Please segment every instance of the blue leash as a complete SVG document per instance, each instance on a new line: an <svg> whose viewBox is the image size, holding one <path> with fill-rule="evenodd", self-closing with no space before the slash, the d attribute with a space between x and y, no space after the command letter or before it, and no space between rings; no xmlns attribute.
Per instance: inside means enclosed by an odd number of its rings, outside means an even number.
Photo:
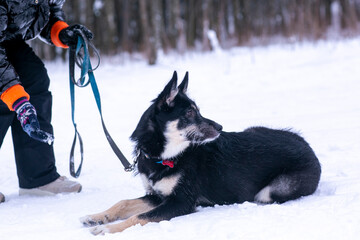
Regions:
<svg viewBox="0 0 360 240"><path fill-rule="evenodd" d="M79 87L86 87L90 83L97 106L99 111L104 132L107 139L114 152L124 166L125 171L129 172L134 170L134 164L130 164L115 143L107 130L102 115L100 94L95 80L94 72L100 64L100 59L99 54L94 46L87 39L83 34L79 31L80 36L78 37L78 41L76 49L70 48L69 54L69 58L70 90L71 99L72 119L75 131L75 135L70 153L70 175L76 178L80 176L81 171L83 162L83 142L81 137L77 129L77 126L75 122L74 111L75 113L75 85ZM75 171L74 155L74 151L77 139L79 139L81 159L78 169ZM99 61L95 69L92 68L88 50L89 46L93 49L95 53L98 57ZM74 77L75 71L75 62L81 69L81 74L80 78L76 81ZM86 81L86 76L88 76L88 81Z"/></svg>

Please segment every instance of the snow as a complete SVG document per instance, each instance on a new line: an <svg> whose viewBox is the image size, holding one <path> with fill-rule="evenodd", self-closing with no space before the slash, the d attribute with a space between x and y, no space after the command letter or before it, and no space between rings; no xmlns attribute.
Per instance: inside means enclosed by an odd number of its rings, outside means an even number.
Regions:
<svg viewBox="0 0 360 240"><path fill-rule="evenodd" d="M144 192L139 176L124 172L121 164L110 148L102 131L99 115L90 88L76 89L76 120L79 131L84 141L85 156L82 174L78 180L84 186L81 194L60 195L53 197L18 196L16 169L13 155L11 135L7 134L0 152L0 191L6 195L7 202L0 204L0 239L91 239L268 239L358 239L360 232L360 77L360 38L347 40L247 48L238 48L217 53L189 53L183 56L160 56L158 66L148 66L145 61L130 59L123 56L105 60L95 74L102 98L102 107L105 123L113 138L127 157L131 160L133 145L129 138L143 112L171 78L174 69L181 78L189 70L189 94L199 105L203 115L223 125L225 131L240 131L250 126L261 125L277 128L291 128L300 133L312 146L322 165L322 176L318 190L313 195L283 204L260 205L249 203L201 208L196 213L157 223L151 223L145 226L134 226L121 233L99 237L92 236L77 220L85 215L105 210L120 200L142 196ZM50 86L53 94L53 123L55 130L55 151L59 173L68 176L68 159L74 132L71 120L67 64L60 62L46 64L52 81ZM80 160L76 155L76 164Z"/></svg>

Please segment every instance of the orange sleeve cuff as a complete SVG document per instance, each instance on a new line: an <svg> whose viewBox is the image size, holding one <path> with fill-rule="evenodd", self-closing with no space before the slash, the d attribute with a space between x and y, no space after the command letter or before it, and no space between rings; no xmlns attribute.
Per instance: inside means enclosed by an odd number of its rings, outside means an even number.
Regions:
<svg viewBox="0 0 360 240"><path fill-rule="evenodd" d="M1 95L1 99L8 107L11 111L14 111L14 109L12 108L15 101L22 97L26 97L29 101L30 97L29 95L20 84L18 84L9 88L4 92Z"/></svg>
<svg viewBox="0 0 360 240"><path fill-rule="evenodd" d="M64 48L68 48L68 46L64 44L60 41L59 36L60 31L68 27L69 26L66 22L62 21L59 20L53 25L50 32L51 38L51 40L55 46Z"/></svg>

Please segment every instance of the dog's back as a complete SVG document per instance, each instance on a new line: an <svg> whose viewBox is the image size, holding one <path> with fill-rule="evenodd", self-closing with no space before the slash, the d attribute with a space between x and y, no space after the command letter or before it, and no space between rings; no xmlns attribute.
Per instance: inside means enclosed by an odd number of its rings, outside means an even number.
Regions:
<svg viewBox="0 0 360 240"><path fill-rule="evenodd" d="M256 201L264 203L279 202L283 202L311 194L316 190L320 177L321 170L319 162L312 150L305 140L295 133L283 130L275 130L262 127L254 127L239 133L234 133L222 132L216 140L208 144L192 148L184 153L183 158L187 158L196 159L198 171L197 172L199 184L203 187L199 187L202 197L204 205L211 202L215 204L232 203L248 201Z"/></svg>

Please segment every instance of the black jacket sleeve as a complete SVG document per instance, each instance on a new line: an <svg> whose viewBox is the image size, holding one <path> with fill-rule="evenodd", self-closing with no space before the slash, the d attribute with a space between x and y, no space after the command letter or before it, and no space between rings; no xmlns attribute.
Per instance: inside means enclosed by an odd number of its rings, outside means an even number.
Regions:
<svg viewBox="0 0 360 240"><path fill-rule="evenodd" d="M58 20L65 21L65 17L64 13L62 9L63 3L64 5L65 0L49 0L50 12L50 20L42 31L39 38L47 43L52 44L51 37L50 32L51 34L51 28L55 22L60 21Z"/></svg>
<svg viewBox="0 0 360 240"><path fill-rule="evenodd" d="M6 6L3 5L3 1L1 1L0 4L0 95L7 89L12 86L20 83L19 78L15 71L13 67L9 62L6 55L6 51L2 44L3 41L5 37L5 31L7 27L7 23L8 19L7 14L7 10Z"/></svg>

